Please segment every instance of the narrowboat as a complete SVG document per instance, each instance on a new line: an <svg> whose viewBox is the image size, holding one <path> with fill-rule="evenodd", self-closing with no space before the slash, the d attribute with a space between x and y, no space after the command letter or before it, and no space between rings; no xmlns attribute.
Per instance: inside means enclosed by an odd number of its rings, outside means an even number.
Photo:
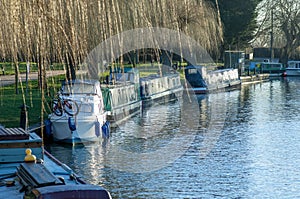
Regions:
<svg viewBox="0 0 300 199"><path fill-rule="evenodd" d="M101 85L101 89L103 97L105 110L107 111L107 119L110 123L111 127L115 127L127 119L137 114L141 113L142 101L141 102L139 83L139 71L134 68L127 68L119 69L115 69L110 71L110 75L106 77L106 79Z"/></svg>
<svg viewBox="0 0 300 199"><path fill-rule="evenodd" d="M284 67L282 63L272 62L263 62L258 64L258 69L260 72L261 73L267 73L271 75L272 76L281 76L286 72L286 68Z"/></svg>
<svg viewBox="0 0 300 199"><path fill-rule="evenodd" d="M185 78L190 85L191 89L192 90L193 90L195 94L203 94L220 90L225 90L232 89L240 87L241 83L238 72L238 69L228 69L214 70L208 71L204 68L206 67L198 66L188 66L184 69L185 74Z"/></svg>
<svg viewBox="0 0 300 199"><path fill-rule="evenodd" d="M300 61L288 61L287 67L286 70L286 75L289 76L300 76Z"/></svg>
<svg viewBox="0 0 300 199"><path fill-rule="evenodd" d="M183 87L180 80L180 74L175 71L172 73L162 75L154 74L141 78L140 79L140 89L142 102L142 106L144 107L153 105L155 103L163 103L171 101L176 100L182 96L183 88Z"/></svg>

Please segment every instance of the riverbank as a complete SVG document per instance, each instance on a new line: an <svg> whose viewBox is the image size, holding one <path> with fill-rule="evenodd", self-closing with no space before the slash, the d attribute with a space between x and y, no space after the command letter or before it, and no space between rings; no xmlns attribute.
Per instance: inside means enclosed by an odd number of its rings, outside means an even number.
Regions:
<svg viewBox="0 0 300 199"><path fill-rule="evenodd" d="M10 85L15 83L15 75L1 75L0 78L0 87ZM51 77L59 75L61 75L65 74L65 71L63 70L54 70L52 71L47 71L47 77ZM28 75L28 80L37 80L38 78L38 72L30 72ZM20 82L25 82L26 80L26 73L22 73L18 75L19 81Z"/></svg>

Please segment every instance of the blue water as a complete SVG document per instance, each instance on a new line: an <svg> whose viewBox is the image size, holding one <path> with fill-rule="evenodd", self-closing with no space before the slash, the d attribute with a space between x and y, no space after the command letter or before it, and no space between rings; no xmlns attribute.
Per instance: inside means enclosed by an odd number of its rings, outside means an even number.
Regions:
<svg viewBox="0 0 300 199"><path fill-rule="evenodd" d="M74 147L58 145L51 145L49 150L59 159L68 165L87 181L94 184L98 184L109 190L113 198L300 198L300 192L300 113L300 78L284 78L258 84L243 85L240 90L197 96L197 108L191 103L189 108L183 106L184 100L164 105L159 105L152 107L121 125L111 135L110 139L97 144L91 144Z"/></svg>

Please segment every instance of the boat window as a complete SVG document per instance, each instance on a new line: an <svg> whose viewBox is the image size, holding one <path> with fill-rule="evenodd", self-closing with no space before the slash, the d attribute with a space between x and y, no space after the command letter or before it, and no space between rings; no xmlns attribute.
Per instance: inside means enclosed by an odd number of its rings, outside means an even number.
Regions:
<svg viewBox="0 0 300 199"><path fill-rule="evenodd" d="M81 104L80 108L80 112L91 113L93 112L93 108L92 104Z"/></svg>
<svg viewBox="0 0 300 199"><path fill-rule="evenodd" d="M261 65L263 66L262 67L267 69L268 68L281 68L282 66L282 64L278 63L279 64L275 63L269 64L265 63Z"/></svg>
<svg viewBox="0 0 300 199"><path fill-rule="evenodd" d="M188 72L188 74L197 74L198 70L197 72L197 69L193 68L194 69L189 69Z"/></svg>
<svg viewBox="0 0 300 199"><path fill-rule="evenodd" d="M89 84L74 84L72 85L65 85L63 88L63 93L66 94L85 94L89 93L90 94L94 94L94 86Z"/></svg>

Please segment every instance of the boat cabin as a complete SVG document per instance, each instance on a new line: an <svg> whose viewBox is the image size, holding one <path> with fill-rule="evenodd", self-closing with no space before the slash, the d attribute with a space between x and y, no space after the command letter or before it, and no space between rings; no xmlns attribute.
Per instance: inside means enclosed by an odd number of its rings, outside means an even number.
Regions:
<svg viewBox="0 0 300 199"><path fill-rule="evenodd" d="M194 94L200 94L214 91L222 89L232 89L236 87L240 86L240 81L238 73L238 69L230 69L232 68L217 70L209 70L211 71L206 70L206 68L199 66L187 66L185 69L185 77L191 86L193 91L196 93Z"/></svg>
<svg viewBox="0 0 300 199"><path fill-rule="evenodd" d="M68 98L74 100L78 105L80 107L79 114L85 114L83 115L94 114L98 114L104 112L104 108L102 94L100 84L100 82L96 80L74 80L70 82L66 81L62 83L61 94L62 98Z"/></svg>
<svg viewBox="0 0 300 199"><path fill-rule="evenodd" d="M279 73L284 71L284 68L282 64L280 63L264 62L260 64L260 70L263 72L271 73L275 73L279 72Z"/></svg>
<svg viewBox="0 0 300 199"><path fill-rule="evenodd" d="M290 68L300 69L300 61L288 61L287 66L288 64L287 68L292 69Z"/></svg>
<svg viewBox="0 0 300 199"><path fill-rule="evenodd" d="M101 95L100 82L96 80L75 80L71 81L64 81L62 84L62 88L61 88L63 96L64 95Z"/></svg>
<svg viewBox="0 0 300 199"><path fill-rule="evenodd" d="M207 87L207 86L202 76L201 70L201 66L189 66L185 67L185 77L191 86L191 87L196 88L203 88Z"/></svg>
<svg viewBox="0 0 300 199"><path fill-rule="evenodd" d="M300 76L300 61L288 61L287 65L288 63L288 65L286 69L286 75L289 76Z"/></svg>
<svg viewBox="0 0 300 199"><path fill-rule="evenodd" d="M104 81L101 86L101 88L104 104L105 109L107 112L107 119L111 124L112 127L116 126L116 124L120 123L126 119L134 115L140 111L141 103L139 83L139 71L134 68L119 68L110 69L110 75L106 77Z"/></svg>

